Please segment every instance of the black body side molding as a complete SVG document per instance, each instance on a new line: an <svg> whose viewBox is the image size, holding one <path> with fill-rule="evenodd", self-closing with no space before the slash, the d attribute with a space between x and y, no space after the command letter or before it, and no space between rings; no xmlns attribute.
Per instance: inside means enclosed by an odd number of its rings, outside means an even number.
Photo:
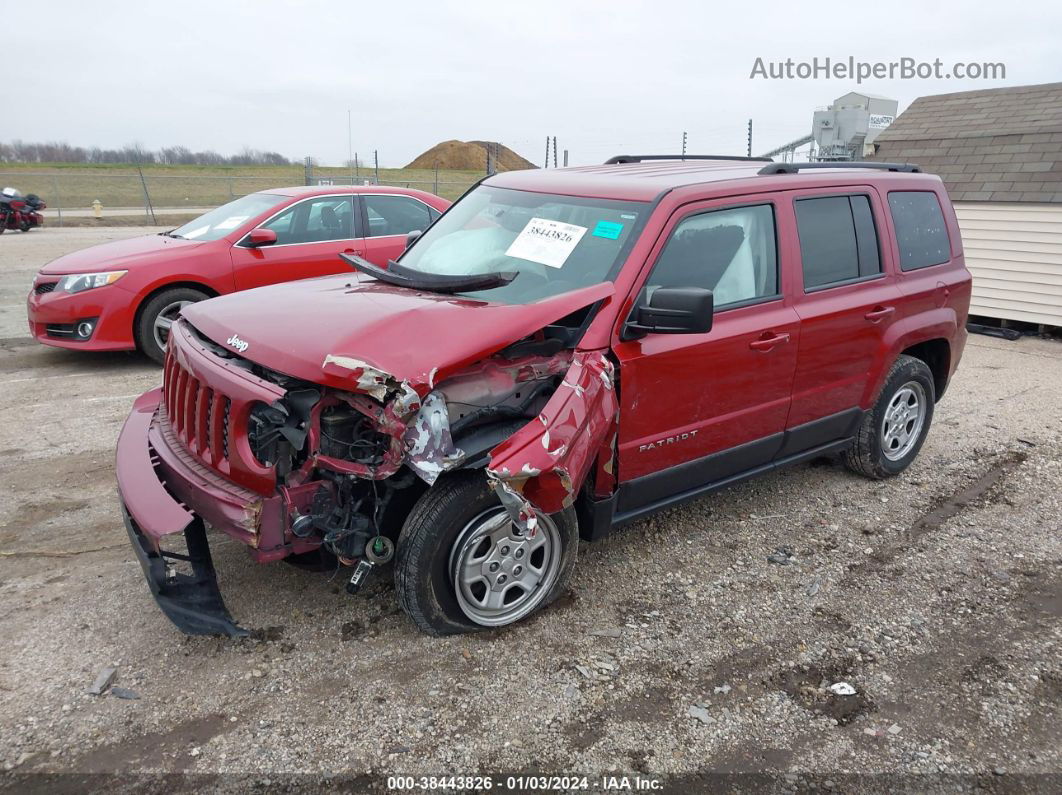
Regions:
<svg viewBox="0 0 1062 795"><path fill-rule="evenodd" d="M686 503L710 493L771 471L797 464L819 456L842 451L852 445L856 431L864 415L863 409L853 408L779 433L620 484L613 496L603 500L580 500L580 528L584 540L597 540L609 534L612 530L660 511Z"/></svg>

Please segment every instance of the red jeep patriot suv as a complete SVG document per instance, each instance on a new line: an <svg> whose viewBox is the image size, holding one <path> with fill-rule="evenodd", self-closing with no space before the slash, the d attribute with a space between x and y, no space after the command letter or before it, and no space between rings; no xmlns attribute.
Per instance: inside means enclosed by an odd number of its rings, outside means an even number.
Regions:
<svg viewBox="0 0 1062 795"><path fill-rule="evenodd" d="M549 604L565 589L575 563L578 542L743 479L827 453L839 453L858 474L881 479L902 472L917 455L963 349L971 283L952 206L939 179L905 163L780 163L739 158L615 157L603 166L503 173L483 180L428 228L386 269L346 254L352 272L228 295L186 307L170 333L162 386L138 398L118 441L117 474L127 529L155 598L168 617L184 632L242 634L220 597L207 539L207 527L245 543L255 560L351 567L350 592L391 559L399 603L421 630L439 635L510 624Z"/></svg>

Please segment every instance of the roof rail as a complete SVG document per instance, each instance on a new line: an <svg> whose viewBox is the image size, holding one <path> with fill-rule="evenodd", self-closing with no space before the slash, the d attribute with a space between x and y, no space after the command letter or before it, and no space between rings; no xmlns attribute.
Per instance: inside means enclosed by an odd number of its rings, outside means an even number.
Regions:
<svg viewBox="0 0 1062 795"><path fill-rule="evenodd" d="M638 163L645 161L678 160L740 161L750 161L773 162L770 157L755 157L728 155L620 155L609 158L604 165Z"/></svg>
<svg viewBox="0 0 1062 795"><path fill-rule="evenodd" d="M917 164L861 161L821 161L817 162L791 163L772 163L759 170L759 175L795 174L802 170L813 169L846 168L855 168L885 170L894 172L921 173L922 169Z"/></svg>

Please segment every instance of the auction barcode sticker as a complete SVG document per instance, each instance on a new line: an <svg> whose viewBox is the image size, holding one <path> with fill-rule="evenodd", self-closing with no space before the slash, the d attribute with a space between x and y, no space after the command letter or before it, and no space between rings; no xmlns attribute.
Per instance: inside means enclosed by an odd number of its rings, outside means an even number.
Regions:
<svg viewBox="0 0 1062 795"><path fill-rule="evenodd" d="M507 256L518 258L556 268L562 267L587 230L586 227L541 218L533 217L527 224L506 251Z"/></svg>

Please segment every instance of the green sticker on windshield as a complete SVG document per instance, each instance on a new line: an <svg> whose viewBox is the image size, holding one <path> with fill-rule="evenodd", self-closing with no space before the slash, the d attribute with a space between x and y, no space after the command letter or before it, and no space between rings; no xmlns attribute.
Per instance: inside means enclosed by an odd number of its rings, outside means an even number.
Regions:
<svg viewBox="0 0 1062 795"><path fill-rule="evenodd" d="M601 220L597 223L592 233L595 236L613 240L617 240L623 229L623 224L615 222Z"/></svg>

